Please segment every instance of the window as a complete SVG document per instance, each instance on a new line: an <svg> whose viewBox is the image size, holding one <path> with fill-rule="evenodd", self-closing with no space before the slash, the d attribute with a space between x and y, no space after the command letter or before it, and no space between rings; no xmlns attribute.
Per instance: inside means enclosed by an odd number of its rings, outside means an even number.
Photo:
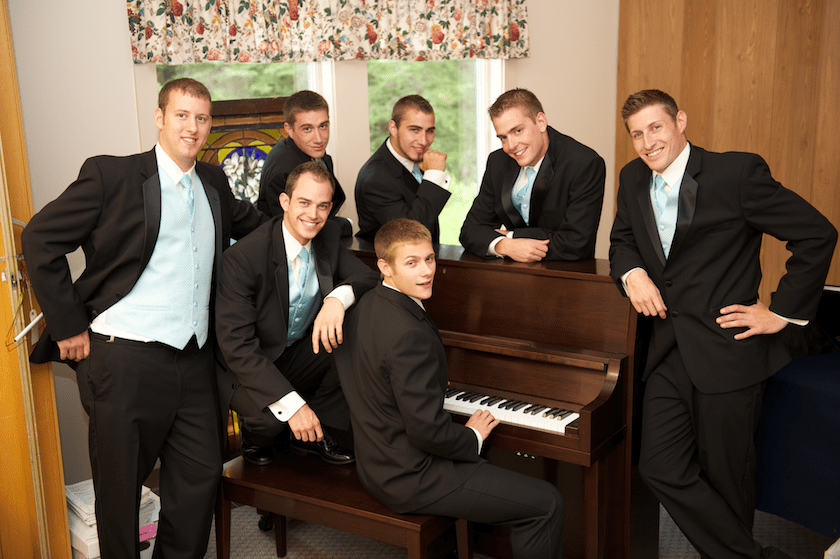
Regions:
<svg viewBox="0 0 840 559"><path fill-rule="evenodd" d="M288 96L299 90L309 88L309 63L250 64L208 63L173 66L157 65L157 79L159 87L172 79L188 77L201 82L207 86L213 100L224 100L247 99Z"/></svg>
<svg viewBox="0 0 840 559"><path fill-rule="evenodd" d="M447 154L447 170L451 178L451 196L440 216L441 243L457 245L461 226L478 190L488 153L499 146L497 139L494 147L491 138L495 139L486 111L490 104L501 92L501 61L470 60L413 62L378 60L368 62L368 89L371 153L378 149L388 134L388 125L394 103L405 95L418 94L427 99L435 110L435 138L432 148Z"/></svg>

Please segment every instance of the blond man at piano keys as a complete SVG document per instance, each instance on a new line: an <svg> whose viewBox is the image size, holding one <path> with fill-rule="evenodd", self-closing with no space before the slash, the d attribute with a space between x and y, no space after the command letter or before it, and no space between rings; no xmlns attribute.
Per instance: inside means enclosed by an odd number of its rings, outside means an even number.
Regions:
<svg viewBox="0 0 840 559"><path fill-rule="evenodd" d="M435 256L429 230L417 221L399 218L384 225L375 236L375 249L383 281L362 297L347 316L344 329L345 341L335 352L339 376L351 412L358 474L364 486L385 505L399 513L436 514L485 523L510 525L513 557L524 559L562 559L563 498L551 483L493 466L480 456L482 443L499 422L488 410L476 411L464 425L454 422L443 406L448 379L447 363L439 333L422 302L432 296L435 268Z"/></svg>

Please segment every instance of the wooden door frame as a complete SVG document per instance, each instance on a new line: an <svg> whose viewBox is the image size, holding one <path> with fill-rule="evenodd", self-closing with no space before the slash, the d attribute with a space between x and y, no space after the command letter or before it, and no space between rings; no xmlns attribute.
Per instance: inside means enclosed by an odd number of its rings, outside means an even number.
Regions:
<svg viewBox="0 0 840 559"><path fill-rule="evenodd" d="M4 471L0 479L0 557L69 559L71 555L52 365L29 365L29 337L14 345L13 338L29 320L29 286L20 252L20 236L22 229L33 213L25 143L7 0L0 1L0 94L0 184L0 226L3 242L0 246L0 268L4 274L0 286L0 312L6 337L6 349L0 358L0 470Z"/></svg>

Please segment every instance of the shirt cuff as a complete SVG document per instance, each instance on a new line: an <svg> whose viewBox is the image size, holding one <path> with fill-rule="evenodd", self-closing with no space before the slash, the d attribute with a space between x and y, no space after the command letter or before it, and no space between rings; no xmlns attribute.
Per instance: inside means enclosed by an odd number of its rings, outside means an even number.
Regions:
<svg viewBox="0 0 840 559"><path fill-rule="evenodd" d="M296 391L292 391L279 400L273 403L268 406L269 409L280 422L287 422L306 402Z"/></svg>
<svg viewBox="0 0 840 559"><path fill-rule="evenodd" d="M444 171L429 169L424 172L423 179L431 182L449 192L450 182L450 175Z"/></svg>
<svg viewBox="0 0 840 559"><path fill-rule="evenodd" d="M351 285L340 285L331 291L326 298L332 297L340 300L346 312L355 302L355 296Z"/></svg>
<svg viewBox="0 0 840 559"><path fill-rule="evenodd" d="M506 235L495 238L489 245L487 250L487 254L501 258L505 257L497 252L496 252L495 248L500 241L504 239L514 239L514 231L508 231Z"/></svg>
<svg viewBox="0 0 840 559"><path fill-rule="evenodd" d="M478 430L473 427L470 426L469 429L471 429L474 433L477 439L478 445L478 453L480 454L482 449L483 443L483 439Z"/></svg>
<svg viewBox="0 0 840 559"><path fill-rule="evenodd" d="M633 268L621 276L620 279L622 283L625 293L627 292L626 279L630 274L636 270L641 270L645 272L647 275L647 273L644 269L640 267L635 267L637 268Z"/></svg>
<svg viewBox="0 0 840 559"><path fill-rule="evenodd" d="M797 319L788 318L777 314L778 313L772 313L776 316L789 323L799 326L806 326L809 324L809 320Z"/></svg>

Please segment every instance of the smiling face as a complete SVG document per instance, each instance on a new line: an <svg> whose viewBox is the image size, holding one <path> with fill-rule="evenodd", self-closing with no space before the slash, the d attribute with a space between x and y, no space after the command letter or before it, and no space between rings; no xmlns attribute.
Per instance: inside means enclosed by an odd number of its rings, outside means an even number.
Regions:
<svg viewBox="0 0 840 559"><path fill-rule="evenodd" d="M687 117L684 111L678 111L675 119L670 116L661 104L646 106L626 119L626 124L636 151L647 166L653 170L661 173L676 159L686 146L687 141L684 134L687 122Z"/></svg>
<svg viewBox="0 0 840 559"><path fill-rule="evenodd" d="M514 106L506 110L492 120L497 136L501 140L503 151L516 161L520 167L533 166L544 156L548 148L547 120L545 114L540 112L532 119L522 108Z"/></svg>
<svg viewBox="0 0 840 559"><path fill-rule="evenodd" d="M435 118L434 113L427 113L414 109L407 109L398 126L392 119L389 123L389 129L391 145L399 155L419 164L423 159L423 155L433 142L435 134Z"/></svg>
<svg viewBox="0 0 840 559"><path fill-rule="evenodd" d="M312 158L320 158L324 156L329 139L330 131L329 115L326 109L300 112L295 115L295 121L292 126L286 121L284 128L300 150Z"/></svg>
<svg viewBox="0 0 840 559"><path fill-rule="evenodd" d="M405 243L397 247L392 263L380 258L377 263L386 283L396 288L404 294L425 300L431 297L436 264L434 250L430 241L423 241L416 243Z"/></svg>
<svg viewBox="0 0 840 559"><path fill-rule="evenodd" d="M179 90L171 91L165 110L159 108L155 110L155 123L159 130L159 143L164 152L186 173L193 165L199 152L206 142L211 128L210 103L209 99L196 97Z"/></svg>
<svg viewBox="0 0 840 559"><path fill-rule="evenodd" d="M284 212L283 220L286 227L291 234L301 245L305 245L319 233L325 224L332 206L332 189L329 181L323 181L316 179L310 172L304 172L298 179L290 196L284 192L279 195L280 204Z"/></svg>

